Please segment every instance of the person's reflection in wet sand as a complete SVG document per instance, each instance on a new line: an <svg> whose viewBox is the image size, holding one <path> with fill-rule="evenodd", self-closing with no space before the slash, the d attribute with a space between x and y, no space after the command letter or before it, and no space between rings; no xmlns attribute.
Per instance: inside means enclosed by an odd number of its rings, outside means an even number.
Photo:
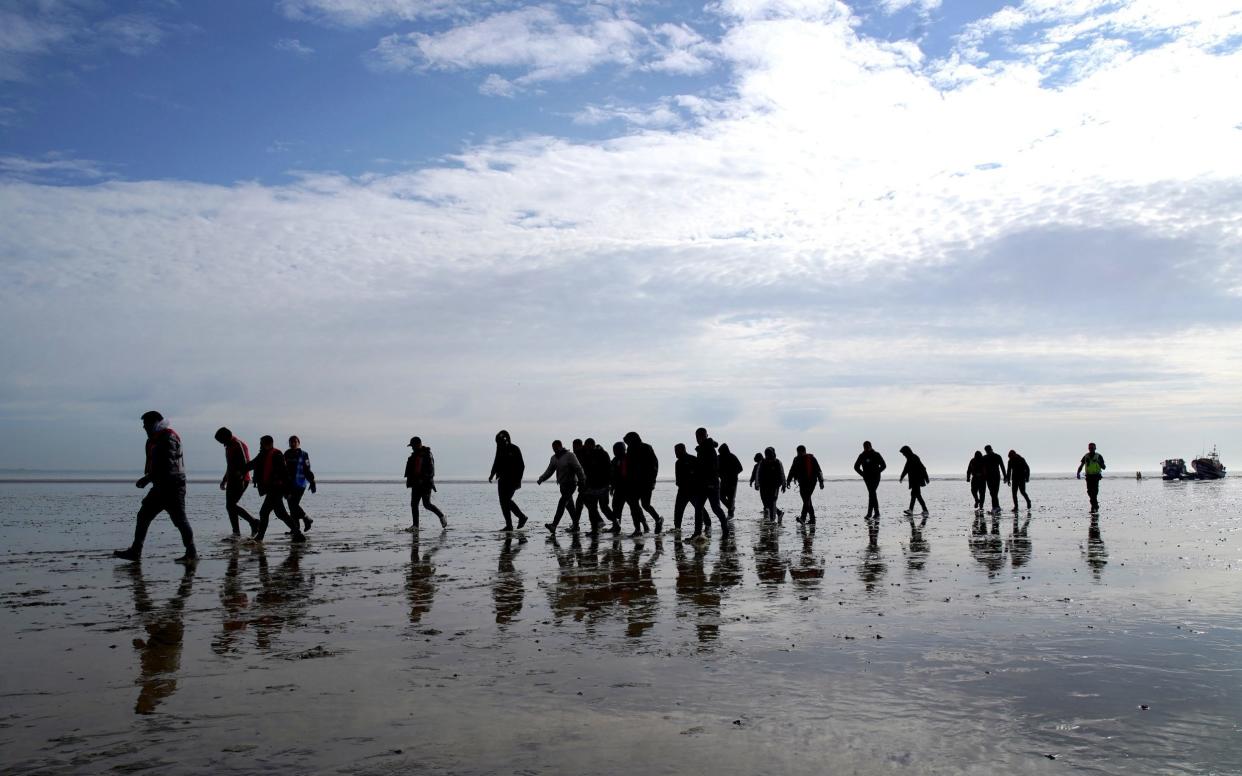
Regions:
<svg viewBox="0 0 1242 776"><path fill-rule="evenodd" d="M624 584L620 588L620 600L625 608L626 616L626 637L631 638L640 638L655 625L658 608L658 590L653 579L653 570L663 552L663 535L656 535L654 539L654 549L648 558L642 559L645 549L644 542L636 542L625 560Z"/></svg>
<svg viewBox="0 0 1242 776"><path fill-rule="evenodd" d="M825 574L823 557L815 555L813 543L815 532L815 527L813 523L799 525L799 535L802 541L802 550L797 559L789 568L789 573L795 585L801 588L809 588L818 586Z"/></svg>
<svg viewBox="0 0 1242 776"><path fill-rule="evenodd" d="M986 514L977 514L972 524L972 529L969 545L970 552L977 562L985 568L990 578L996 576L1005 566L1004 543L1000 536L999 523L999 517L993 517L990 532Z"/></svg>
<svg viewBox="0 0 1242 776"><path fill-rule="evenodd" d="M584 546L579 535L573 534L568 548L564 547L553 533L548 540L552 547L558 563L558 572L556 582L546 586L555 623L559 625L568 617L577 622L587 621L588 631L592 630L600 604L598 592L592 592L591 588L601 583L597 552L598 548L598 536L591 536L588 544Z"/></svg>
<svg viewBox="0 0 1242 776"><path fill-rule="evenodd" d="M721 591L722 595L730 588L740 586L744 579L744 575L734 536L731 533L728 539L722 540L716 562L713 568L711 580L713 585Z"/></svg>
<svg viewBox="0 0 1242 776"><path fill-rule="evenodd" d="M502 631L519 615L523 607L525 591L523 576L516 568L514 562L518 553L523 549L528 539L522 534L515 539L512 534L506 534L501 545L496 576L493 577L492 591L497 625Z"/></svg>
<svg viewBox="0 0 1242 776"><path fill-rule="evenodd" d="M754 558L757 576L761 584L771 586L782 584L786 581L788 562L780 552L779 539L782 526L774 521L765 520L758 524L758 539L754 548Z"/></svg>
<svg viewBox="0 0 1242 776"><path fill-rule="evenodd" d="M679 616L692 618L700 645L711 645L717 640L719 632L720 608L721 598L719 589L711 584L705 568L705 561L709 546L705 543L685 543L679 542L674 545L677 572L676 587ZM687 547L693 554L687 555Z"/></svg>
<svg viewBox="0 0 1242 776"><path fill-rule="evenodd" d="M274 571L270 569L265 550L260 545L255 548L259 566L260 591L255 595L255 629L256 647L261 651L271 651L272 641L286 625L298 625L308 607L310 591L313 586L313 576L308 579L301 570L300 564L304 548L300 545L292 545L288 555Z"/></svg>
<svg viewBox="0 0 1242 776"><path fill-rule="evenodd" d="M135 705L135 714L153 714L161 703L175 693L183 646L184 628L183 617L186 601L191 592L195 569L193 563L186 566L175 593L162 607L157 608L149 594L140 563L126 566L123 573L129 574L135 609L147 634L146 638L135 638L132 643L139 653L140 676L136 681L140 689Z"/></svg>
<svg viewBox="0 0 1242 776"><path fill-rule="evenodd" d="M237 651L237 641L241 633L246 629L248 622L249 598L244 588L240 572L240 558L241 548L233 544L229 549L228 559L220 591L220 600L223 610L223 619L221 631L212 642L212 651L219 655L227 655Z"/></svg>
<svg viewBox="0 0 1242 776"><path fill-rule="evenodd" d="M420 543L420 535L415 532L412 536L410 560L406 576L406 591L410 609L409 618L410 624L419 624L424 616L431 610L436 590L434 557L444 545L445 537L442 533L428 546Z"/></svg>
<svg viewBox="0 0 1242 776"><path fill-rule="evenodd" d="M1088 536L1085 553L1085 560L1090 569L1095 580L1100 581L1102 573L1108 561L1108 553L1102 538L1098 516L1093 515L1089 525Z"/></svg>
<svg viewBox="0 0 1242 776"><path fill-rule="evenodd" d="M920 572L924 570L930 551L930 543L925 539L924 530L929 517L924 516L917 523L913 515L908 518L911 532L907 556L907 567L910 572Z"/></svg>
<svg viewBox="0 0 1242 776"><path fill-rule="evenodd" d="M1032 554L1032 546L1028 534L1028 530L1031 518L1028 512L1024 521L1016 513L1013 518L1009 550L1011 564L1013 568L1019 568L1026 565L1030 561Z"/></svg>
<svg viewBox="0 0 1242 776"><path fill-rule="evenodd" d="M879 537L879 520L874 518L866 521L868 532L868 541L858 568L859 577L867 594L874 594L881 589L881 584L887 572L887 565L883 558L878 541Z"/></svg>

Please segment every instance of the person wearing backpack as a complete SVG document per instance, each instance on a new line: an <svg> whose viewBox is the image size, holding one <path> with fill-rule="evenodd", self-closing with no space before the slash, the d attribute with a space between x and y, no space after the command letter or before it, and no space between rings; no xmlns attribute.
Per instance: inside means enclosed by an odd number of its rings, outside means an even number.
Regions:
<svg viewBox="0 0 1242 776"><path fill-rule="evenodd" d="M1076 472L1076 477L1081 479L1085 470L1087 491L1090 501L1091 513L1095 514L1099 512L1098 496L1100 480L1102 479L1102 473L1106 467L1103 457L1096 450L1096 444L1093 442L1088 444L1088 451L1082 458Z"/></svg>

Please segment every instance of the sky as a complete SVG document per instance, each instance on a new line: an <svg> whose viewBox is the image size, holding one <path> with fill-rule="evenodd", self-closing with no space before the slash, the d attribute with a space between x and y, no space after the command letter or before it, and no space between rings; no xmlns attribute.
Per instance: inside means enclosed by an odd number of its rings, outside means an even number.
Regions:
<svg viewBox="0 0 1242 776"><path fill-rule="evenodd" d="M983 444L1023 452L1037 472L1071 472L1092 440L1116 471L1142 469L1219 444L1224 462L1242 462L1242 6L1234 0L981 0L726 0L689 4L618 0L529 4L448 0L7 0L0 20L0 469L140 470L142 411L160 409L183 436L191 476L216 477L224 459L211 434L225 424L256 447L259 434L300 435L319 472L399 475L414 433L433 448L442 477L487 476L496 430L507 428L536 474L553 438L594 437L607 445L636 428L672 467L672 445L703 425L745 459L770 444L786 459L804 442L830 472L847 472L866 438L894 463L909 443L934 472L956 473Z"/></svg>

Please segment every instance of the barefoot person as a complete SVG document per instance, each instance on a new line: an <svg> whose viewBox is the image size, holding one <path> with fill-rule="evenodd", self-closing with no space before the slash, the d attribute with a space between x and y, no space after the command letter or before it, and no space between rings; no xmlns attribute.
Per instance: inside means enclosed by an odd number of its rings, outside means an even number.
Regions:
<svg viewBox="0 0 1242 776"><path fill-rule="evenodd" d="M519 447L512 443L509 433L502 429L495 437L496 451L488 482L496 480L499 503L505 523L504 531L513 531L511 515L516 514L519 520L517 529L523 528L528 518L513 500L514 495L521 487L524 470L524 461Z"/></svg>
<svg viewBox="0 0 1242 776"><path fill-rule="evenodd" d="M166 511L180 534L186 552L175 561L192 565L198 559L193 535L185 511L186 478L180 438L158 411L150 411L140 416L147 436L144 476L134 484L139 488L152 487L143 500L138 512L133 542L128 549L114 551L114 557L132 561L140 561L146 536L151 523L160 512Z"/></svg>
<svg viewBox="0 0 1242 776"><path fill-rule="evenodd" d="M248 464L250 459L248 446L225 427L220 427L213 437L226 448L226 470L220 484L220 488L226 494L226 511L232 530L231 539L235 541L240 539L240 520L245 520L252 536L258 533L258 522L238 503L250 485L251 479Z"/></svg>
<svg viewBox="0 0 1242 776"><path fill-rule="evenodd" d="M864 441L863 450L855 461L854 468L855 472L863 478L868 492L868 503L867 518L878 518L880 514L877 491L881 480L882 473L886 468L886 464L882 456L874 450L870 441Z"/></svg>
<svg viewBox="0 0 1242 776"><path fill-rule="evenodd" d="M263 541L269 522L270 514L274 511L279 519L290 528L293 543L305 542L306 538L300 528L299 523L288 514L283 500L288 491L289 485L287 469L282 451L274 447L274 439L269 435L263 435L260 440L260 450L248 465L248 469L254 472L253 478L257 490L264 499L260 508L259 527L253 538L257 541Z"/></svg>
<svg viewBox="0 0 1242 776"><path fill-rule="evenodd" d="M442 511L430 502L431 494L436 490L434 482L435 472L434 458L429 448L423 445L421 439L416 436L411 438L408 446L412 449L405 468L406 487L411 490L411 511L412 521L411 530L418 530L420 526L419 503L438 517L442 528L447 528L447 521Z"/></svg>
<svg viewBox="0 0 1242 776"><path fill-rule="evenodd" d="M292 518L302 521L303 530L309 530L313 522L300 505L307 488L313 494L317 492L314 474L311 469L308 453L301 449L299 436L289 436L289 446L284 454L287 470L289 485L287 500Z"/></svg>
<svg viewBox="0 0 1242 776"><path fill-rule="evenodd" d="M796 522L804 523L809 519L813 524L816 519L812 498L817 481L820 489L824 489L824 482L820 465L814 455L808 453L804 445L798 445L796 449L797 453L791 464L786 482L786 486L795 481L799 483L799 490L802 502L802 511Z"/></svg>
<svg viewBox="0 0 1242 776"><path fill-rule="evenodd" d="M1030 467L1026 460L1014 450L1009 450L1008 454L1009 464L1008 473L1005 482L1011 485L1011 490L1013 502L1012 512L1019 512L1018 496L1020 492L1026 502L1026 506L1029 512L1032 503L1026 492L1026 485L1029 481L1031 472Z"/></svg>
<svg viewBox="0 0 1242 776"><path fill-rule="evenodd" d="M570 451L564 448L560 439L552 441L553 452L546 470L536 481L538 485L555 475L561 495L557 505L553 521L544 525L550 532L554 533L564 513L568 510L576 527L577 519L574 515L574 494L576 489L585 482L585 473L577 457Z"/></svg>
<svg viewBox="0 0 1242 776"><path fill-rule="evenodd" d="M1099 513L1098 495L1100 481L1102 478L1102 473L1106 468L1103 457L1096 450L1096 444L1093 442L1088 444L1088 451L1082 458L1076 472L1076 478L1082 478L1085 469L1087 491L1090 501L1091 513Z"/></svg>
<svg viewBox="0 0 1242 776"><path fill-rule="evenodd" d="M899 482L903 480L908 476L911 495L909 507L902 513L908 516L913 515L914 506L917 502L922 508L922 514L926 516L929 512L921 494L921 489L929 483L929 475L920 458L913 452L909 446L904 446L898 451L906 458L906 463L899 478Z"/></svg>

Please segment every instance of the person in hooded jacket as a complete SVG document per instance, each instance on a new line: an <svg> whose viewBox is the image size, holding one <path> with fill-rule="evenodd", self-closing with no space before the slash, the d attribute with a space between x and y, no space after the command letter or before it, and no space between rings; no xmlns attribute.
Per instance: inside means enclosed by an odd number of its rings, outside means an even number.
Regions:
<svg viewBox="0 0 1242 776"><path fill-rule="evenodd" d="M130 561L140 561L149 525L159 513L166 511L180 534L185 551L184 555L176 559L177 563L194 564L198 559L192 530L185 513L186 478L180 438L158 411L148 411L140 417L147 436L145 455L144 474L135 484L140 489L150 484L152 488L143 499L137 517L133 541L128 549L113 551L114 557Z"/></svg>
<svg viewBox="0 0 1242 776"><path fill-rule="evenodd" d="M701 516L704 512L703 503L702 485L696 471L697 462L696 457L690 454L683 443L678 443L674 446L675 462L675 478L676 492L674 512L674 531L680 532L686 505L694 506L695 526L691 539L701 535L701 522L705 522Z"/></svg>
<svg viewBox="0 0 1242 776"><path fill-rule="evenodd" d="M556 480L561 493L552 522L544 525L549 531L554 532L567 509L571 515L576 528L577 518L574 512L574 494L576 489L585 482L585 473L577 457L570 451L564 448L560 439L552 441L553 452L546 470L537 480L538 486L555 474Z"/></svg>
<svg viewBox="0 0 1242 776"><path fill-rule="evenodd" d="M307 541L298 523L287 513L283 499L288 490L289 485L285 460L281 451L274 446L274 439L269 435L265 435L260 438L260 450L247 466L253 473L253 480L259 493L264 499L260 508L259 525L258 531L253 538L257 541L263 541L269 522L270 515L274 511L279 519L289 528L292 535L291 542L300 543Z"/></svg>
<svg viewBox="0 0 1242 776"><path fill-rule="evenodd" d="M985 445L983 459L985 470L986 485L992 504L992 514L1000 514L999 495L999 488L1002 480L1008 480L1004 459L989 445Z"/></svg>
<svg viewBox="0 0 1242 776"><path fill-rule="evenodd" d="M797 522L802 523L806 522L808 518L813 523L816 519L812 498L817 481L820 489L824 489L824 481L821 468L814 455L808 453L804 445L798 445L796 449L797 454L791 463L786 484L798 481L802 505L802 511Z"/></svg>
<svg viewBox="0 0 1242 776"><path fill-rule="evenodd" d="M735 514L735 503L739 477L743 470L740 460L730 450L727 444L721 444L718 459L720 479L720 498L727 510L727 516L732 519Z"/></svg>
<svg viewBox="0 0 1242 776"><path fill-rule="evenodd" d="M289 445L284 454L288 475L289 488L287 500L291 517L302 522L304 531L310 529L313 521L301 506L301 502L307 489L313 494L317 492L314 474L311 467L308 453L301 448L300 438L293 434L288 441Z"/></svg>
<svg viewBox="0 0 1242 776"><path fill-rule="evenodd" d="M722 534L726 535L730 531L726 514L720 504L720 482L717 443L709 437L706 429L702 427L696 429L696 462L695 469L705 500L720 523Z"/></svg>
<svg viewBox="0 0 1242 776"><path fill-rule="evenodd" d="M632 513L636 505L654 520L654 533L659 534L662 530L662 518L653 506L651 500L658 476L659 462L653 447L643 441L637 432L629 431L622 437L626 445L627 467L627 487Z"/></svg>
<svg viewBox="0 0 1242 776"><path fill-rule="evenodd" d="M613 444L614 457L611 462L611 473L610 484L612 492L612 533L617 534L621 532L621 523L625 508L629 507L634 529L633 536L649 531L650 527L645 518L645 513L638 498L634 496L630 462L625 443L619 441Z"/></svg>
<svg viewBox="0 0 1242 776"><path fill-rule="evenodd" d="M220 427L214 435L215 440L225 447L226 457L226 470L220 484L220 489L226 493L226 511L232 530L231 539L235 541L240 539L240 520L245 520L250 529L251 535L257 534L259 523L239 503L242 497L251 484L251 477L247 467L250 459L248 447L226 427Z"/></svg>
<svg viewBox="0 0 1242 776"><path fill-rule="evenodd" d="M774 447L767 447L759 464L756 478L763 507L764 520L779 520L783 515L783 511L778 509L777 502L780 492L787 490L787 480L783 464L777 457Z"/></svg>
<svg viewBox="0 0 1242 776"><path fill-rule="evenodd" d="M882 472L887 468L886 463L878 451L874 450L870 441L864 441L863 448L854 465L855 472L863 478L868 492L868 505L867 518L878 518L880 514L878 498L878 488L881 481Z"/></svg>
<svg viewBox="0 0 1242 776"><path fill-rule="evenodd" d="M1031 501L1026 492L1026 484L1030 481L1031 469L1025 458L1012 449L1008 452L1009 466L1005 482L1011 485L1011 490L1013 502L1012 512L1019 512L1018 496L1020 492L1026 502L1026 507L1029 511L1031 507Z"/></svg>
<svg viewBox="0 0 1242 776"><path fill-rule="evenodd" d="M583 442L581 463L584 473L585 483L582 489L582 502L588 513L592 533L597 533L603 525L601 514L614 524L616 520L607 502L612 472L611 461L606 452L598 446L593 438L588 438ZM637 529L635 535L642 534ZM578 528L576 519L574 528Z"/></svg>
<svg viewBox="0 0 1242 776"><path fill-rule="evenodd" d="M975 509L980 510L984 509L986 494L986 483L984 457L982 452L977 450L968 464L966 477L969 481Z"/></svg>
<svg viewBox="0 0 1242 776"><path fill-rule="evenodd" d="M433 454L429 447L423 445L420 437L414 436L408 444L412 451L407 460L404 474L407 488L411 490L411 509L412 521L411 530L419 530L420 524L419 503L438 517L442 528L447 528L447 520L442 511L431 502L431 493L436 491L435 482L435 466Z"/></svg>
<svg viewBox="0 0 1242 776"><path fill-rule="evenodd" d="M513 500L516 490L520 489L524 472L524 462L520 448L512 442L508 431L502 429L495 435L496 451L488 481L496 480L499 504L505 523L504 531L513 531L511 515L516 514L519 520L517 529L523 528L528 519Z"/></svg>
<svg viewBox="0 0 1242 776"><path fill-rule="evenodd" d="M922 514L925 516L929 514L926 504L921 495L921 489L930 482L929 474L920 459L909 446L903 446L899 451L907 460L899 478L899 482L909 477L909 486L911 494L909 508L902 513L908 516L912 515L916 501L922 508Z"/></svg>

